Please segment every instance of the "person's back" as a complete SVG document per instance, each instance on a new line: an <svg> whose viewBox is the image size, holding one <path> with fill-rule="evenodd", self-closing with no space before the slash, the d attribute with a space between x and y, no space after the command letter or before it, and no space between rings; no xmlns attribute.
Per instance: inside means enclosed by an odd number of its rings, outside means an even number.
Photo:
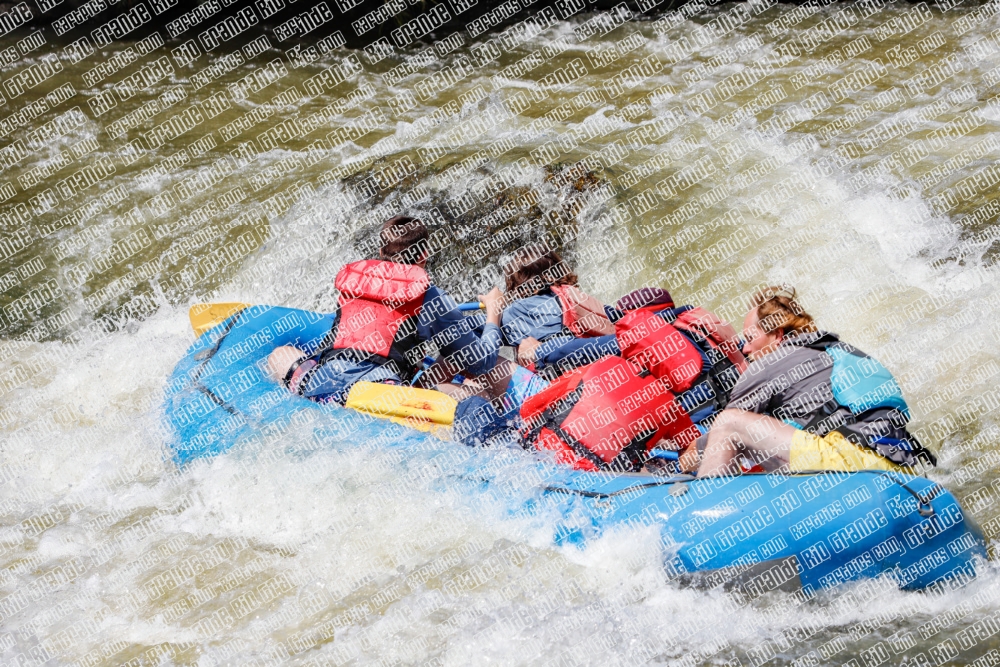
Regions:
<svg viewBox="0 0 1000 667"><path fill-rule="evenodd" d="M371 362L384 367L400 379L409 379L415 374L414 363L410 354L420 342L417 321L431 286L427 272L420 266L379 260L365 260L345 265L337 275L335 285L340 294L338 305L338 316L328 337L329 343L321 355L320 362L334 358Z"/></svg>
<svg viewBox="0 0 1000 667"><path fill-rule="evenodd" d="M562 308L558 298L547 288L540 293L511 301L505 308L501 320L501 326L505 339L510 345L517 346L528 337L541 341L551 340L556 336L561 336L565 341L573 338L564 327Z"/></svg>
<svg viewBox="0 0 1000 667"><path fill-rule="evenodd" d="M922 449L907 431L908 409L894 379L868 369L883 369L878 362L856 348L841 341L836 334L818 330L787 336L772 353L752 364L733 390L730 407L771 416L799 430L823 436L836 432L852 443L871 449L893 463L910 466L916 464L915 458ZM867 367L868 375L838 369L838 357ZM862 401L856 404L844 395L852 390Z"/></svg>
<svg viewBox="0 0 1000 667"><path fill-rule="evenodd" d="M554 453L556 462L566 464L580 470L599 471L637 472L647 461L648 451L658 442L667 437L681 448L692 442L698 433L685 411L676 404L675 396L660 380L641 373L630 362L610 354L595 362L565 373L543 390L526 400L519 413L524 421L523 436L525 445Z"/></svg>
<svg viewBox="0 0 1000 667"><path fill-rule="evenodd" d="M601 348L601 356L564 372L548 389L526 402L521 416L536 425L525 432L526 441L538 449L555 451L558 460L585 470L604 469L637 470L644 464L649 450L656 444L673 449L691 446L698 432L696 421L709 419L727 401L729 390L745 364L732 327L706 311L688 306L676 307L667 291L659 288L642 288L622 297L609 313L615 320L615 335ZM620 382L602 389L601 377L612 372ZM580 425L585 415L601 414L600 423L588 423L586 429ZM582 340L562 345L562 350L581 346Z"/></svg>
<svg viewBox="0 0 1000 667"><path fill-rule="evenodd" d="M528 246L518 251L504 266L507 305L502 315L501 326L505 343L518 348L518 362L530 369L538 371L551 378L574 367L562 362L571 351L579 354L582 349L590 354L583 363L617 352L612 349L603 349L613 342L614 329L604 305L578 288L576 276L556 252L540 246Z"/></svg>
<svg viewBox="0 0 1000 667"><path fill-rule="evenodd" d="M499 346L499 293L479 296L488 303L487 322L480 340L451 297L432 284L424 268L427 259L428 233L422 223L412 218L397 216L386 223L382 230L382 259L353 262L343 267L337 276L338 312L330 332L317 351L310 356L295 348L283 347L276 349L269 358L271 374L294 393L314 400L344 402L351 387L359 381L404 384L413 380L423 359L423 342L432 341L458 372L484 373L494 367Z"/></svg>
<svg viewBox="0 0 1000 667"><path fill-rule="evenodd" d="M686 305L676 306L668 290L656 287L644 287L623 296L615 305L622 314L616 321L619 347L626 358L632 358L646 366L654 374L670 381L679 401L696 424L708 421L728 403L730 392L739 376L747 367L735 330L730 324L700 307Z"/></svg>

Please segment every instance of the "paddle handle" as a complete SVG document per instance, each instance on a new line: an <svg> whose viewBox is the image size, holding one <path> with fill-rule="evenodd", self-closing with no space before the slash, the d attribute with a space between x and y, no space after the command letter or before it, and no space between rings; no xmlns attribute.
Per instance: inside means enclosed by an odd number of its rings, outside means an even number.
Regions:
<svg viewBox="0 0 1000 667"><path fill-rule="evenodd" d="M462 303L458 305L459 311L464 312L468 312L485 309L485 305L480 302L469 302L467 303Z"/></svg>

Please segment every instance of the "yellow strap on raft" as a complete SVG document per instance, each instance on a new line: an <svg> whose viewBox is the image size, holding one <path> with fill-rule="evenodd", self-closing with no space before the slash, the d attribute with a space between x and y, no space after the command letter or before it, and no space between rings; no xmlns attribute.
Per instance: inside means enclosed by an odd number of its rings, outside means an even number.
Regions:
<svg viewBox="0 0 1000 667"><path fill-rule="evenodd" d="M447 426L452 424L457 404L456 400L441 392L411 387L388 385L361 381L354 384L349 393L345 406L378 417L386 417L410 427L422 430L432 430L437 426Z"/></svg>
<svg viewBox="0 0 1000 667"><path fill-rule="evenodd" d="M199 336L221 323L234 314L248 307L250 305L233 301L224 303L201 303L193 305L189 311L189 316L195 335Z"/></svg>

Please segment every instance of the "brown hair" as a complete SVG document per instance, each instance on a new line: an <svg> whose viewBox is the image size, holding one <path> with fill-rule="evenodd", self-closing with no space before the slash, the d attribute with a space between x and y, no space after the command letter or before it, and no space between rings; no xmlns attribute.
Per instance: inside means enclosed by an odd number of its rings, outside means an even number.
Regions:
<svg viewBox="0 0 1000 667"><path fill-rule="evenodd" d="M520 248L503 267L507 294L525 292L518 297L531 296L552 285L577 285L578 279L558 253L539 244Z"/></svg>
<svg viewBox="0 0 1000 667"><path fill-rule="evenodd" d="M418 262L429 252L429 232L420 220L406 216L400 215L387 220L380 231L381 251L383 258L400 263L411 264Z"/></svg>
<svg viewBox="0 0 1000 667"><path fill-rule="evenodd" d="M794 287L783 285L765 287L756 292L751 299L750 309L756 309L759 322L757 326L764 332L769 334L781 330L784 336L813 332L817 331L817 327L813 318L795 301L796 291Z"/></svg>

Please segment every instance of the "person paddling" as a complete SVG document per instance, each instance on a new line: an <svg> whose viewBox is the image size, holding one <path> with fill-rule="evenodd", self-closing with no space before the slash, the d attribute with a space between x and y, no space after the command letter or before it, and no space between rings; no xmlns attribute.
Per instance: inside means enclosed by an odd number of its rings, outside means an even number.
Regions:
<svg viewBox="0 0 1000 667"><path fill-rule="evenodd" d="M476 376L495 367L501 338L499 326L503 299L499 288L478 297L486 309L486 321L480 338L449 295L431 283L425 269L429 253L429 234L422 222L412 217L396 216L385 223L381 230L381 259L355 262L345 265L337 275L335 285L340 293L337 314L329 334L316 352L311 355L290 345L277 348L268 356L268 368L272 376L295 394L318 401L344 403L351 386L360 381L400 384L412 382L423 357L419 346L427 340L436 344L450 369L450 376L465 371Z"/></svg>
<svg viewBox="0 0 1000 667"><path fill-rule="evenodd" d="M581 469L639 470L643 465L652 466L648 452L655 447L670 449L695 449L695 438L706 431L712 417L728 402L729 391L746 365L734 328L706 310L690 306L676 307L667 290L649 287L634 291L618 300L617 307L604 309L614 323L615 335L566 341L557 350L556 368L579 357L599 356L572 370L566 370L549 388L526 401L520 414L529 426L525 431L525 442L537 448L555 451L557 460ZM699 430L699 422L707 425Z"/></svg>
<svg viewBox="0 0 1000 667"><path fill-rule="evenodd" d="M738 474L737 458L746 457L770 470L807 471L843 471L876 470L911 472L923 466L936 465L936 458L905 429L910 414L897 382L882 364L830 333L818 329L812 317L797 303L794 287L777 286L764 288L753 296L744 324L745 350L752 362L733 388L730 405L714 420L698 471L698 477ZM682 457L682 467L692 468L694 453Z"/></svg>
<svg viewBox="0 0 1000 667"><path fill-rule="evenodd" d="M614 312L579 288L577 276L558 253L539 244L520 248L504 265L506 306L501 317L501 327L506 344L517 347L517 358L519 364L550 379L566 371L618 352L614 339L614 327L608 315Z"/></svg>
<svg viewBox="0 0 1000 667"><path fill-rule="evenodd" d="M567 370L581 366L618 351L608 314L616 312L579 289L577 278L558 253L539 244L520 248L503 266L506 290L496 307L501 311L501 339L484 335L483 343L490 346L491 357L496 361L492 368L460 385L452 383L438 384L435 388L460 401L459 412L476 405L482 422L489 422L494 430L516 431L517 414L526 400L546 388L548 381ZM498 355L501 344L517 348L516 364ZM489 295L496 298L500 292L493 290Z"/></svg>

